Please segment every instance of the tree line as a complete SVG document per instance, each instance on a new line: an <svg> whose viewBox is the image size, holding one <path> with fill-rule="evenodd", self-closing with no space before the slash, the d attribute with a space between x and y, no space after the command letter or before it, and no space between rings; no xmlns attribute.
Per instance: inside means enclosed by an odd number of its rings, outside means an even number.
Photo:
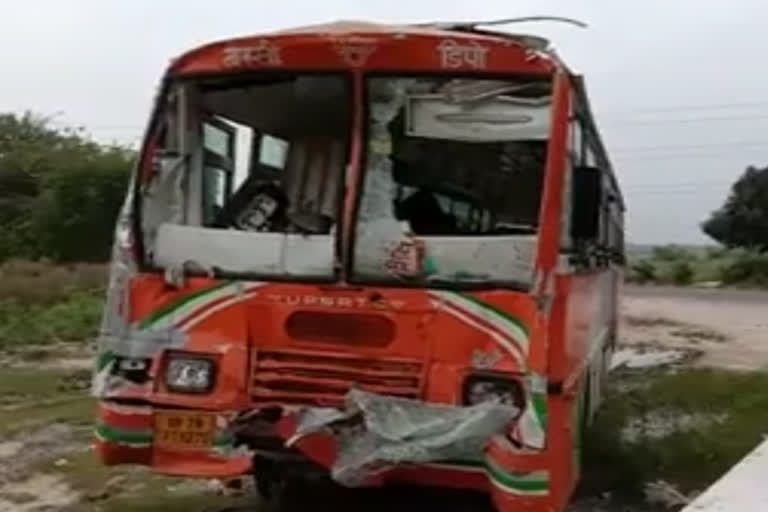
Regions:
<svg viewBox="0 0 768 512"><path fill-rule="evenodd" d="M109 257L115 219L125 193L130 173L136 154L128 148L98 144L76 129L54 127L51 119L29 113L19 115L8 113L0 115L0 262L12 259L40 260L45 259L57 263L106 261Z"/></svg>
<svg viewBox="0 0 768 512"><path fill-rule="evenodd" d="M696 281L709 281L730 285L768 287L768 167L762 168L749 166L733 184L724 204L710 215L701 225L703 232L721 245L717 247L701 248L674 246L655 247L650 255L633 261L630 269L629 280L642 283L659 283L686 285Z"/></svg>
<svg viewBox="0 0 768 512"><path fill-rule="evenodd" d="M723 206L714 212L702 225L703 232L727 248L753 250L761 253L768 252L768 166L762 169L750 165L732 186L730 193Z"/></svg>

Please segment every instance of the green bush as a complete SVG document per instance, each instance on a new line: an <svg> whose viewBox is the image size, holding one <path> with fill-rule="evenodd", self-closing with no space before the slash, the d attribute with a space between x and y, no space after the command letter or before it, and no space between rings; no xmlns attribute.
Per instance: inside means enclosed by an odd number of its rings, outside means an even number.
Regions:
<svg viewBox="0 0 768 512"><path fill-rule="evenodd" d="M655 282L658 278L655 266L648 260L644 259L631 264L628 279L630 282L643 284Z"/></svg>
<svg viewBox="0 0 768 512"><path fill-rule="evenodd" d="M694 277L694 272L692 266L688 262L682 261L678 261L673 264L670 272L672 281L674 284L682 286L691 284Z"/></svg>
<svg viewBox="0 0 768 512"><path fill-rule="evenodd" d="M0 347L88 341L96 335L102 311L103 297L101 292L76 292L52 304L25 304L20 301L12 299L0 299Z"/></svg>
<svg viewBox="0 0 768 512"><path fill-rule="evenodd" d="M16 260L0 266L0 347L86 341L94 337L100 322L106 279L106 265L82 264L65 266L41 262L28 262Z"/></svg>
<svg viewBox="0 0 768 512"><path fill-rule="evenodd" d="M763 253L744 251L739 251L728 263L723 265L721 269L721 278L724 283L734 285L768 286L768 253Z"/></svg>
<svg viewBox="0 0 768 512"><path fill-rule="evenodd" d="M706 258L714 260L721 259L728 256L729 250L724 247L717 246L715 247L708 247L706 250Z"/></svg>

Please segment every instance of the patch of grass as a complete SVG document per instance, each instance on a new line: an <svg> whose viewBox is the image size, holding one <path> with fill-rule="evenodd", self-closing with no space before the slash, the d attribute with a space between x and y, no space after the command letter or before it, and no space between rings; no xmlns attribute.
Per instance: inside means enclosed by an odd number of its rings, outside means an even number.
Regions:
<svg viewBox="0 0 768 512"><path fill-rule="evenodd" d="M73 489L86 494L102 487L117 473L116 468L102 465L91 451L87 451L66 456L67 464L59 467L53 467L49 464L42 468L51 473L61 474L65 477L67 482Z"/></svg>
<svg viewBox="0 0 768 512"><path fill-rule="evenodd" d="M204 488L178 484L189 481L154 475L146 468L131 466L105 467L87 447L92 439L91 428L76 428L68 438L56 442L75 443L75 451L64 455L56 455L43 450L42 457L29 463L28 471L43 472L59 476L80 497L76 504L65 508L66 512L90 512L108 510L112 512L193 512L218 509L228 506L245 506L246 499L220 496ZM43 370L3 368L0 372L0 437L17 437L23 440L25 432L34 432L40 428L59 423L86 427L92 425L96 411L96 401L80 388L89 372L52 369ZM31 503L37 496L17 494L4 497L18 503ZM63 464L54 464L60 458L67 461Z"/></svg>
<svg viewBox="0 0 768 512"><path fill-rule="evenodd" d="M80 371L76 372L60 370L4 369L0 375L0 433L7 435L27 429L59 422L78 424L88 424L93 420L95 412L95 402L83 388L86 384L87 372Z"/></svg>
<svg viewBox="0 0 768 512"><path fill-rule="evenodd" d="M721 253L714 256L705 258L697 262L694 266L694 282L716 282L722 280L722 267L730 262L730 256L726 253Z"/></svg>
<svg viewBox="0 0 768 512"><path fill-rule="evenodd" d="M768 373L739 373L722 370L689 368L670 373L659 371L626 377L625 381L637 380L647 382L642 386L623 385L610 392L594 426L587 434L585 451L586 463L586 478L602 490L631 494L640 492L644 483L661 479L670 482L686 492L703 488L718 478L759 443L768 429ZM681 427L649 431L644 435L642 427L631 440L622 439L622 431L631 423L636 424L671 416L675 418L687 415L713 418L717 421L677 422Z"/></svg>
<svg viewBox="0 0 768 512"><path fill-rule="evenodd" d="M0 376L0 396L15 395L24 397L25 401L32 403L45 399L51 399L63 393L75 391L81 391L87 388L87 383L90 378L90 372L82 370L77 371L52 369L41 370L30 368L5 368Z"/></svg>
<svg viewBox="0 0 768 512"><path fill-rule="evenodd" d="M745 251L736 251L733 258L726 264L722 265L721 270L722 279L726 284L748 287L758 287L763 288L768 287L768 253L761 253Z"/></svg>
<svg viewBox="0 0 768 512"><path fill-rule="evenodd" d="M13 260L0 265L0 301L11 300L26 305L32 305L51 304L65 300L74 292L100 290L105 287L107 280L107 266L94 264L55 265L44 262L34 262L19 260Z"/></svg>
<svg viewBox="0 0 768 512"><path fill-rule="evenodd" d="M51 400L34 403L27 403L21 406L6 410L0 409L0 435L11 435L22 431L56 423L65 423L77 425L90 425L95 417L96 411L95 401L91 397L80 395L59 397Z"/></svg>
<svg viewBox="0 0 768 512"><path fill-rule="evenodd" d="M5 349L26 345L43 345L58 342L70 342L85 341L94 336L100 321L107 274L107 266L90 264L56 265L44 262L10 261L0 265L0 348Z"/></svg>
<svg viewBox="0 0 768 512"><path fill-rule="evenodd" d="M0 299L0 348L27 345L41 345L62 342L81 342L93 338L97 331L101 317L103 301L103 294L99 291L88 292L80 291L52 303L28 304L16 299Z"/></svg>
<svg viewBox="0 0 768 512"><path fill-rule="evenodd" d="M185 480L154 475L146 468L121 466L105 467L90 453L82 453L67 457L68 463L54 470L58 474L63 476L68 484L82 496L78 504L67 508L66 512L85 512L97 509L113 512L163 512L167 511L194 512L244 504L242 499L219 496L204 489L187 489L175 490L174 487Z"/></svg>

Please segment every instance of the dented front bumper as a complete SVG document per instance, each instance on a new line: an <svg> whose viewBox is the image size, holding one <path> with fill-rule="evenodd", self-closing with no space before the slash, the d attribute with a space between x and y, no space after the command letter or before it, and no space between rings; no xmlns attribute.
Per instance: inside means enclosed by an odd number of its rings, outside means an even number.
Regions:
<svg viewBox="0 0 768 512"><path fill-rule="evenodd" d="M245 427L251 426L250 434L267 437L302 455L319 467L324 467L335 480L349 486L377 486L395 482L477 490L491 493L497 503L513 503L516 509L547 510L540 505L551 501L550 469L545 451L524 450L512 444L504 433L513 419L516 411L492 404L464 407L443 406L353 391L347 397L345 410L299 407L291 409L268 429L255 412L229 414L200 411L181 411L164 407L120 405L108 400L101 401L96 432L98 454L107 465L131 463L151 466L156 473L188 477L227 478L260 473L259 458L250 450L235 448ZM157 416L175 412L211 417L215 427L207 446L175 446L158 431Z"/></svg>

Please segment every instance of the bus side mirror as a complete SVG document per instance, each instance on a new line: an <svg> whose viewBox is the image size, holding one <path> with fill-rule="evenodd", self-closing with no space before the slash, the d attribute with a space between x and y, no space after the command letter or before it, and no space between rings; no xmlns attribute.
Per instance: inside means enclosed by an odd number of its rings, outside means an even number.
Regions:
<svg viewBox="0 0 768 512"><path fill-rule="evenodd" d="M575 241L594 240L598 238L602 195L602 174L599 168L586 166L578 166L573 168L573 180L571 210L571 236Z"/></svg>

